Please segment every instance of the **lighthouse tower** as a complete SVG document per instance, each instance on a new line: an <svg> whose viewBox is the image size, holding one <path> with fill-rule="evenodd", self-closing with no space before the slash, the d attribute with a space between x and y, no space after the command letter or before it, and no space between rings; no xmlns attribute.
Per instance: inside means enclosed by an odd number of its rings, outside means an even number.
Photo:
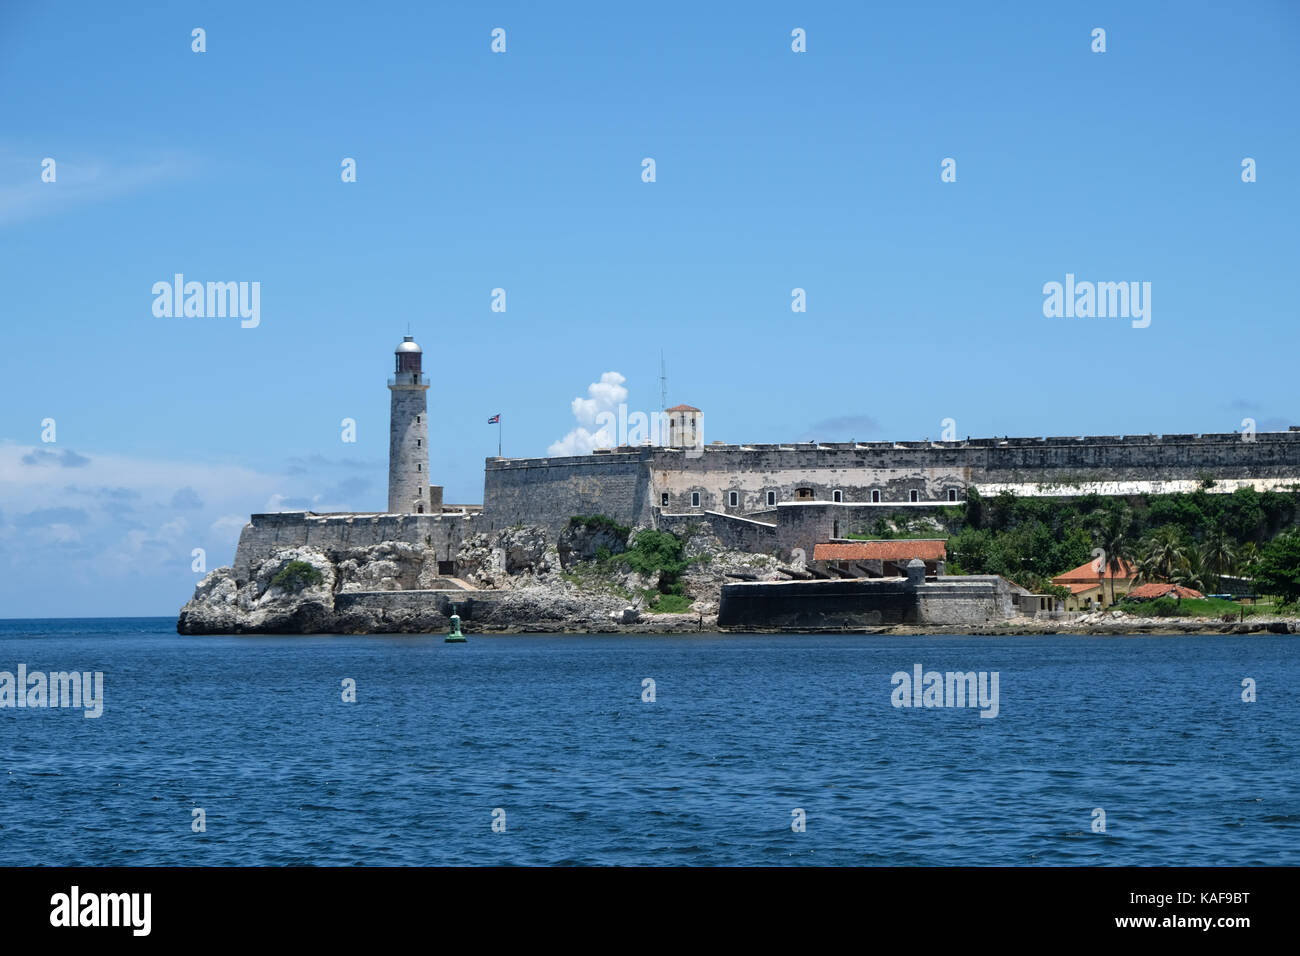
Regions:
<svg viewBox="0 0 1300 956"><path fill-rule="evenodd" d="M430 487L428 442L427 381L421 371L422 348L407 334L395 350L395 375L387 381L391 396L388 513L430 513L433 496Z"/></svg>

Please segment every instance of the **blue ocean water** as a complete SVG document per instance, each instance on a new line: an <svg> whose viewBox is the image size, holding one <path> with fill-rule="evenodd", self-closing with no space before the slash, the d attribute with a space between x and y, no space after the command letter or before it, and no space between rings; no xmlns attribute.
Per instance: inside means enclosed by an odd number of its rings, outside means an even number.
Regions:
<svg viewBox="0 0 1300 956"><path fill-rule="evenodd" d="M1300 722L1300 644L1286 636L1238 637L474 636L462 647L425 636L180 637L171 619L0 621L0 671L103 671L104 711L97 720L72 709L0 709L0 864L119 865L758 864L1195 865L1300 863L1300 793L1294 737ZM990 720L971 708L894 708L890 675L919 663L926 669L999 672L999 714ZM1256 681L1258 700L1242 702L1242 679ZM356 681L356 703L343 703L341 681ZM1106 833L1091 832L1095 807L1106 813ZM206 833L192 832L193 808L206 813ZM655 701L642 702L644 678L655 681ZM796 808L806 815L805 833L791 830Z"/></svg>

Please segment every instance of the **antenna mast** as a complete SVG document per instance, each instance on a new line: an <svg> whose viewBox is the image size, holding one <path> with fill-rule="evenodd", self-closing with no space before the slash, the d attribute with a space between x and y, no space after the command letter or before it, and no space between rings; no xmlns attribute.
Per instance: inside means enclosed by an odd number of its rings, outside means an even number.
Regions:
<svg viewBox="0 0 1300 956"><path fill-rule="evenodd" d="M666 411L666 402L667 388L666 369L662 348L661 350L661 366L660 375L661 397L661 411Z"/></svg>

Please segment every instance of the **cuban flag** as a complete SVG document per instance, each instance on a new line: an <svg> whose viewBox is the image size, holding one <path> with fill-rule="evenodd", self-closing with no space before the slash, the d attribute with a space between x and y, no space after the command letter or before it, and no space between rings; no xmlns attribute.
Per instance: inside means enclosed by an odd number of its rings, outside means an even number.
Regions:
<svg viewBox="0 0 1300 956"><path fill-rule="evenodd" d="M488 424L500 423L500 414L495 415L488 419Z"/></svg>

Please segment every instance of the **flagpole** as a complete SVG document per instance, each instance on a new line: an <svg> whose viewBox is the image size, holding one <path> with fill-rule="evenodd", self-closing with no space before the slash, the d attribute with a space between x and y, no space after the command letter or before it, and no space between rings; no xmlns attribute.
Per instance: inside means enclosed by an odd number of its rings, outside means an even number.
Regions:
<svg viewBox="0 0 1300 956"><path fill-rule="evenodd" d="M498 430L499 434L498 447L498 458L502 458L502 442L501 438L502 432L502 423L498 415Z"/></svg>

